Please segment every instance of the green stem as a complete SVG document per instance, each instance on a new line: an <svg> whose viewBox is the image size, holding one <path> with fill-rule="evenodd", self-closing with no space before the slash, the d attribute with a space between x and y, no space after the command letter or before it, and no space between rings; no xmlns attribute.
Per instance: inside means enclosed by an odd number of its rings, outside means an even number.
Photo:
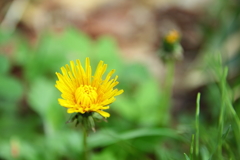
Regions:
<svg viewBox="0 0 240 160"><path fill-rule="evenodd" d="M169 123L170 115L170 107L172 92L173 84L175 69L175 62L171 60L170 60L166 62L167 71L166 73L166 77L165 79L163 91L164 91L160 104L161 104L160 111L160 115L162 115L160 122L160 124L164 126L168 124Z"/></svg>
<svg viewBox="0 0 240 160"><path fill-rule="evenodd" d="M174 77L175 67L175 62L171 60L170 60L166 63L167 67L167 72L165 82L165 91L166 91L170 101L171 98L172 89Z"/></svg>
<svg viewBox="0 0 240 160"><path fill-rule="evenodd" d="M89 159L88 154L87 139L87 134L88 136L87 131L87 129L85 125L83 127L83 160L88 160Z"/></svg>

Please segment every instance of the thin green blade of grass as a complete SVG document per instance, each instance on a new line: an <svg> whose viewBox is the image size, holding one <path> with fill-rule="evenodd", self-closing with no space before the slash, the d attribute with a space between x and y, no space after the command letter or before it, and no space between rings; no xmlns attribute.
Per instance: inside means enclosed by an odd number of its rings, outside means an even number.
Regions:
<svg viewBox="0 0 240 160"><path fill-rule="evenodd" d="M195 137L193 133L192 138L190 150L190 159L193 160L194 158L194 141Z"/></svg>
<svg viewBox="0 0 240 160"><path fill-rule="evenodd" d="M221 137L221 143L224 143L224 141L225 141L228 134L231 129L231 125L229 125L227 130L226 131ZM217 147L216 145L216 147L209 158L209 160L211 160L213 156L213 155L216 151L219 145L220 145L219 143ZM222 145L223 144L221 144L221 145ZM226 145L227 145L227 144L226 143Z"/></svg>
<svg viewBox="0 0 240 160"><path fill-rule="evenodd" d="M196 128L196 140L195 138L196 143L195 150L196 158L198 158L199 154L199 121L200 107L200 101L201 93L199 93L197 94L196 107L196 118L195 122Z"/></svg>
<svg viewBox="0 0 240 160"><path fill-rule="evenodd" d="M220 82L221 98L221 105L219 118L219 122L218 133L219 133L218 138L218 153L220 160L222 159L222 152L223 144L225 140L226 139L223 139L224 134L223 131L225 120L227 115L226 114L227 100L228 102L229 97L228 93L227 82L228 68L226 67L222 67L222 73L219 77Z"/></svg>
<svg viewBox="0 0 240 160"><path fill-rule="evenodd" d="M201 159L204 160L208 160L210 156L209 155L209 151L206 146L202 146L201 149L201 157L202 155Z"/></svg>
<svg viewBox="0 0 240 160"><path fill-rule="evenodd" d="M184 157L185 155L186 160L190 160L190 159L186 153L184 153Z"/></svg>
<svg viewBox="0 0 240 160"><path fill-rule="evenodd" d="M185 139L174 131L175 130L164 128L150 128L146 129L137 129L129 131L123 133L119 133L115 132L112 130L104 129L106 130L99 131L96 133L95 133L89 137L88 141L90 148L93 147L103 147L116 143L120 141L125 141L137 138L146 137L156 136L174 139L176 140L185 141Z"/></svg>
<svg viewBox="0 0 240 160"><path fill-rule="evenodd" d="M231 129L231 125L229 125L225 133L222 135L222 139L225 140L226 140L226 138L228 134Z"/></svg>
<svg viewBox="0 0 240 160"><path fill-rule="evenodd" d="M226 67L223 68L219 70L222 70L222 72L219 76L220 83L221 97L222 97L221 100L221 104L219 120L219 124L218 133L219 133L218 140L218 155L220 155L219 158L222 159L222 149L223 139L222 139L224 124L225 117L226 101L227 95L227 91L225 85L226 87L226 80L228 72L228 68ZM220 65L222 62L222 61L220 58ZM220 67L221 68L223 66L220 66ZM221 58L220 55L219 57Z"/></svg>

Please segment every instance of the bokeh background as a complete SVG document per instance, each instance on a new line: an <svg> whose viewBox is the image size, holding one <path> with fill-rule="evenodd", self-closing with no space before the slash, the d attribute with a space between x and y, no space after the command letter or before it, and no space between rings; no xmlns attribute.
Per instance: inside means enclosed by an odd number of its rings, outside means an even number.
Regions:
<svg viewBox="0 0 240 160"><path fill-rule="evenodd" d="M192 135L196 133L195 118L197 92L201 92L200 115L200 146L198 159L238 159L240 151L238 126L235 121L240 113L239 93L240 79L240 2L236 0L130 0L50 0L0 0L0 159L43 160L72 160L79 159L82 155L82 133L81 126L76 127L71 123L66 124L70 117L65 108L60 106L57 101L61 94L54 86L57 79L55 72L59 72L61 66L68 64L70 60L80 59L83 63L86 56L90 58L93 69L101 59L108 64L108 70L115 69L120 83L117 87L125 91L111 106L109 110L111 116L107 122L96 122L96 133L91 132L88 137L88 146L90 150L90 160L124 160L129 159L158 160L177 160L186 158L185 153L192 159L191 152ZM183 59L175 62L175 70L172 80L171 93L166 95L165 85L168 72L166 64L161 60L159 55L163 38L170 30L177 30L181 36L180 43L183 49ZM220 123L219 116L221 107L227 104L230 102L235 110L236 115L226 112L224 123ZM216 151L219 145L219 124L222 124L223 141L221 155ZM228 75L221 74L225 65L228 69ZM220 55L222 61L216 59L214 55Z"/></svg>

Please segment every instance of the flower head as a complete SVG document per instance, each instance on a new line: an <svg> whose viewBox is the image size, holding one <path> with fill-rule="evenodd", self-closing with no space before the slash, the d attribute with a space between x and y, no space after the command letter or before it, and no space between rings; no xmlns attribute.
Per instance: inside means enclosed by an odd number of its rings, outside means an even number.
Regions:
<svg viewBox="0 0 240 160"><path fill-rule="evenodd" d="M104 79L102 77L106 70L107 66L103 61L100 61L97 67L94 75L92 75L92 71L89 58L86 58L85 65L85 70L80 61L81 60L76 60L76 64L72 61L70 61L70 67L68 64L61 68L62 73L56 73L58 79L55 86L61 93L61 99L58 99L60 105L67 108L67 113L74 113L74 112L82 114L87 114L92 112L96 112L106 118L111 115L103 110L109 109L109 104L115 101L115 96L122 94L124 90L113 89L119 82L117 81L118 75L113 79L110 78L116 70L111 70Z"/></svg>
<svg viewBox="0 0 240 160"><path fill-rule="evenodd" d="M172 44L178 41L180 37L180 36L179 32L175 30L171 30L166 36L165 39L167 42L168 43Z"/></svg>
<svg viewBox="0 0 240 160"><path fill-rule="evenodd" d="M183 51L182 47L180 43L180 33L176 30L170 30L167 35L163 38L162 43L162 48L160 50L160 55L161 59L165 62L169 60L181 60L183 57Z"/></svg>

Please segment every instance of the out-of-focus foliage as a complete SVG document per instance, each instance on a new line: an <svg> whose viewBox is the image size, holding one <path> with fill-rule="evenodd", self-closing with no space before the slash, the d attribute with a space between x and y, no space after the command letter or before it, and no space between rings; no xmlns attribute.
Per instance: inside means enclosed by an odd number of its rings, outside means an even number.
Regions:
<svg viewBox="0 0 240 160"><path fill-rule="evenodd" d="M70 117L65 114L64 108L57 104L58 92L54 86L56 78L55 72L60 70L60 66L64 65L75 58L83 59L88 55L91 59L93 69L101 59L110 66L109 69L116 69L119 76L120 83L119 88L124 88L125 94L118 98L117 102L113 104L110 111L112 116L108 123L104 124L99 124L100 131L89 136L89 146L96 148L120 143L132 150L128 141L132 139L148 136L154 136L153 141L159 137L172 137L177 139L181 138L176 134L174 134L171 130L163 129L136 130L131 127L138 125L152 126L157 125L158 113L156 112L152 113L152 110L158 110L158 104L159 90L157 82L148 72L146 68L139 64L126 64L119 56L116 44L112 38L108 37L102 37L94 41L84 34L74 29L68 29L63 32L58 34L48 33L42 36L37 45L33 47L27 44L21 36L16 34L11 35L5 43L11 42L14 46L16 56L10 57L6 55L1 55L1 94L1 130L1 156L9 159L14 156L24 159L57 159L61 157L65 157L77 159L81 152L81 130L73 128L65 123ZM128 157L128 149L122 153ZM16 155L10 151L18 150ZM105 154L113 150L106 149ZM149 146L143 150L149 150ZM136 156L135 150L132 156ZM13 71L17 69L17 74ZM147 118L151 113L151 117Z"/></svg>
<svg viewBox="0 0 240 160"><path fill-rule="evenodd" d="M164 160L173 159L202 160L213 159L226 160L230 159L237 160L240 155L240 140L239 136L240 130L240 123L239 119L240 113L239 88L240 84L239 61L239 46L232 57L227 57L228 48L232 46L230 39L240 32L239 9L231 3L221 1L212 11L206 22L201 26L204 41L196 59L190 64L192 69L200 74L205 83L181 94L187 97L185 101L190 97L194 97L190 107L181 103L180 109L172 108L173 104L178 103L172 93L172 86L166 82L160 82L149 70L146 66L140 63L125 60L120 53L117 41L112 36L101 36L94 39L85 33L74 28L65 28L60 31L49 31L39 35L36 41L30 42L23 33L18 30L12 33L1 31L0 36L0 159L47 160L72 159L80 159L83 150L81 126L77 127L70 123L65 123L70 119L70 115L65 112L65 108L60 106L56 100L61 96L54 86L57 79L55 73L60 71L60 67L66 64L71 60L79 59L83 62L86 57L90 57L92 69L96 67L100 59L108 65L108 71L116 68L116 73L119 77L118 89L124 89L124 94L118 97L109 110L111 116L107 122L96 122L97 132L88 134L88 145L91 159L96 160L104 159L109 160L141 159L145 160L156 159ZM201 92L200 115L195 116L195 100L199 91ZM217 27L211 25L210 20L217 20ZM173 75L165 79L172 81L176 80Z"/></svg>

